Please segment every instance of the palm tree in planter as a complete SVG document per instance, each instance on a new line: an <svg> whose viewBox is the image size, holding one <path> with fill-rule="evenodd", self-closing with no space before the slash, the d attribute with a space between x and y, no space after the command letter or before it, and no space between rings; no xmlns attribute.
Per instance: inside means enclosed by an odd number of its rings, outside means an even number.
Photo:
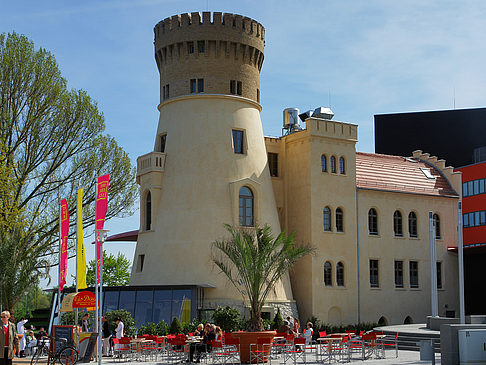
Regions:
<svg viewBox="0 0 486 365"><path fill-rule="evenodd" d="M252 332L263 331L263 325L261 315L262 307L268 295L274 288L276 284L293 266L298 260L314 251L312 247L294 244L295 232L287 236L284 231L274 238L270 228L266 223L263 227L247 228L234 228L225 223L225 227L231 235L231 238L220 241L213 242L212 260L227 277L244 298L248 298L250 306L250 316L247 331Z"/></svg>

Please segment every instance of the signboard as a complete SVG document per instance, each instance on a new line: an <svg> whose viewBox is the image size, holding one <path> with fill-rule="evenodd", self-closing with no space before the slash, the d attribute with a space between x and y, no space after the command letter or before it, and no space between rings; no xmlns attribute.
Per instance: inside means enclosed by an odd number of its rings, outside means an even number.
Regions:
<svg viewBox="0 0 486 365"><path fill-rule="evenodd" d="M72 308L80 308L95 307L96 305L96 301L95 296L92 292L88 291L83 291L75 295L75 296L72 303Z"/></svg>
<svg viewBox="0 0 486 365"><path fill-rule="evenodd" d="M54 325L53 328L52 336L54 344L54 351L56 352L60 350L65 344L66 343L60 339L66 339L68 344L72 342L73 340L73 333L75 326L64 326Z"/></svg>
<svg viewBox="0 0 486 365"><path fill-rule="evenodd" d="M91 335L88 341L88 342L84 355L81 362L88 363L92 360L91 359L94 349L96 348L96 342L98 335L98 333L91 333Z"/></svg>

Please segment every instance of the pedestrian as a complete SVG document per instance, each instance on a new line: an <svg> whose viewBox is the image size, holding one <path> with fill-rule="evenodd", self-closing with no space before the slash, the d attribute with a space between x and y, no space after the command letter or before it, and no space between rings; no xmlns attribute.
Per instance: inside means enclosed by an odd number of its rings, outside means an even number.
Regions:
<svg viewBox="0 0 486 365"><path fill-rule="evenodd" d="M103 345L103 356L109 356L110 352L110 340L112 336L110 325L108 321L106 316L103 316L102 319L103 324L102 325Z"/></svg>
<svg viewBox="0 0 486 365"><path fill-rule="evenodd" d="M13 323L9 321L10 317L10 311L2 311L1 314L1 321L3 325L3 330L0 330L0 342L4 347L4 351L0 351L0 365L12 365L12 360L16 353L20 350L19 340L17 336L17 332Z"/></svg>
<svg viewBox="0 0 486 365"><path fill-rule="evenodd" d="M17 333L22 336L20 339L20 350L19 357L21 358L25 357L24 353L26 346L26 337L25 324L28 320L24 317L22 317L20 321L17 324Z"/></svg>
<svg viewBox="0 0 486 365"><path fill-rule="evenodd" d="M120 338L124 337L124 325L120 317L119 317L115 319L117 326L115 330L116 338L118 339L122 339ZM119 345L118 343L116 346L115 344L115 349L117 349L121 347L120 343Z"/></svg>
<svg viewBox="0 0 486 365"><path fill-rule="evenodd" d="M79 320L79 323L78 323L81 328L81 332L89 332L89 314L87 313L85 313L82 318L82 319Z"/></svg>

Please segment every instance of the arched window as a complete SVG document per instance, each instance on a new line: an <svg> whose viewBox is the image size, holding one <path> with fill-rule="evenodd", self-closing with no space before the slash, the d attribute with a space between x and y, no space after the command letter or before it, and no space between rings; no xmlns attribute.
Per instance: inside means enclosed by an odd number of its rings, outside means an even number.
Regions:
<svg viewBox="0 0 486 365"><path fill-rule="evenodd" d="M417 222L417 217L415 213L416 212L410 212L408 216L408 220L409 234L410 237L418 237Z"/></svg>
<svg viewBox="0 0 486 365"><path fill-rule="evenodd" d="M344 223L343 212L341 208L337 208L336 211L335 215L336 223L336 231L339 232L344 232Z"/></svg>
<svg viewBox="0 0 486 365"><path fill-rule="evenodd" d="M440 239L441 237L440 220L440 219L437 213L433 215L433 219L435 226L435 231L436 239Z"/></svg>
<svg viewBox="0 0 486 365"><path fill-rule="evenodd" d="M403 231L402 216L401 212L397 210L397 211L394 212L393 219L394 235L399 237L403 236Z"/></svg>
<svg viewBox="0 0 486 365"><path fill-rule="evenodd" d="M332 286L332 264L328 261L326 261L324 265L324 284L327 286Z"/></svg>
<svg viewBox="0 0 486 365"><path fill-rule="evenodd" d="M324 231L331 231L331 212L330 208L326 206L323 210L323 223Z"/></svg>
<svg viewBox="0 0 486 365"><path fill-rule="evenodd" d="M330 165L331 171L332 173L336 173L336 158L335 156L331 156L330 159Z"/></svg>
<svg viewBox="0 0 486 365"><path fill-rule="evenodd" d="M166 144L167 134L164 134L159 137L159 152L165 153Z"/></svg>
<svg viewBox="0 0 486 365"><path fill-rule="evenodd" d="M380 326L387 326L388 324L388 320L385 318L387 317L381 316L378 322L379 327Z"/></svg>
<svg viewBox="0 0 486 365"><path fill-rule="evenodd" d="M340 174L345 174L345 162L344 157L340 157L339 160L339 166Z"/></svg>
<svg viewBox="0 0 486 365"><path fill-rule="evenodd" d="M414 323L413 320L410 316L407 316L404 321L404 324L412 324Z"/></svg>
<svg viewBox="0 0 486 365"><path fill-rule="evenodd" d="M324 153L322 156L321 154L321 171L323 172L327 172L327 157Z"/></svg>
<svg viewBox="0 0 486 365"><path fill-rule="evenodd" d="M149 191L146 196L145 203L145 230L151 230L151 195L150 191Z"/></svg>
<svg viewBox="0 0 486 365"><path fill-rule="evenodd" d="M378 218L376 210L373 208L371 208L368 213L368 218L369 234L372 235L378 235Z"/></svg>
<svg viewBox="0 0 486 365"><path fill-rule="evenodd" d="M245 186L240 189L239 194L239 222L241 226L254 226L254 197L252 191L247 187Z"/></svg>
<svg viewBox="0 0 486 365"><path fill-rule="evenodd" d="M336 266L336 276L337 286L344 286L344 265L342 262L338 262L338 263Z"/></svg>

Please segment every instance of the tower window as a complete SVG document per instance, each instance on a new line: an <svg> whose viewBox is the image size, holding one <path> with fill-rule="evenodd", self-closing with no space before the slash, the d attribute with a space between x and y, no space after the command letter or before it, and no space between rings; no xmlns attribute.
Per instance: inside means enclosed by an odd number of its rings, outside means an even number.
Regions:
<svg viewBox="0 0 486 365"><path fill-rule="evenodd" d="M164 134L160 136L159 143L159 152L165 153L166 140L167 134Z"/></svg>
<svg viewBox="0 0 486 365"><path fill-rule="evenodd" d="M199 41L197 42L198 46L198 53L204 53L205 51L205 41Z"/></svg>
<svg viewBox="0 0 486 365"><path fill-rule="evenodd" d="M151 229L151 195L150 190L147 194L145 202L145 230L147 230L147 231Z"/></svg>
<svg viewBox="0 0 486 365"><path fill-rule="evenodd" d="M241 81L237 81L237 91L236 89L237 95L240 95L241 97L242 93L242 83Z"/></svg>
<svg viewBox="0 0 486 365"><path fill-rule="evenodd" d="M278 177L278 154L274 153L268 153L268 163L271 177Z"/></svg>
<svg viewBox="0 0 486 365"><path fill-rule="evenodd" d="M204 79L191 79L190 82L190 92L193 93L199 93L204 92Z"/></svg>
<svg viewBox="0 0 486 365"><path fill-rule="evenodd" d="M242 82L240 81L234 80L230 80L230 94L235 95L242 95Z"/></svg>
<svg viewBox="0 0 486 365"><path fill-rule="evenodd" d="M234 153L239 154L243 154L244 152L244 147L243 140L244 132L241 130L232 130L233 144Z"/></svg>
<svg viewBox="0 0 486 365"><path fill-rule="evenodd" d="M398 211L395 211L393 216L394 228L394 235L399 237L403 236L402 221L402 216L401 212L397 210Z"/></svg>
<svg viewBox="0 0 486 365"><path fill-rule="evenodd" d="M335 215L336 223L336 231L339 232L344 232L344 221L343 212L341 208L337 208L336 211Z"/></svg>
<svg viewBox="0 0 486 365"><path fill-rule="evenodd" d="M163 100L165 100L169 98L169 84L168 84L164 86L163 87Z"/></svg>
<svg viewBox="0 0 486 365"><path fill-rule="evenodd" d="M194 42L187 42L187 49L189 54L193 54L194 52Z"/></svg>
<svg viewBox="0 0 486 365"><path fill-rule="evenodd" d="M376 210L373 208L371 208L368 213L368 222L369 234L372 235L378 235L378 218Z"/></svg>
<svg viewBox="0 0 486 365"><path fill-rule="evenodd" d="M325 286L332 286L332 264L328 261L326 261L324 265L324 282Z"/></svg>
<svg viewBox="0 0 486 365"><path fill-rule="evenodd" d="M261 90L257 89L257 102L260 102L260 91Z"/></svg>
<svg viewBox="0 0 486 365"><path fill-rule="evenodd" d="M146 255L142 254L138 256L137 265L137 272L141 272L143 271L144 261L145 256Z"/></svg>
<svg viewBox="0 0 486 365"><path fill-rule="evenodd" d="M247 187L245 186L240 189L239 194L239 224L242 226L254 226L254 212L253 208L254 202L254 197L252 191Z"/></svg>

